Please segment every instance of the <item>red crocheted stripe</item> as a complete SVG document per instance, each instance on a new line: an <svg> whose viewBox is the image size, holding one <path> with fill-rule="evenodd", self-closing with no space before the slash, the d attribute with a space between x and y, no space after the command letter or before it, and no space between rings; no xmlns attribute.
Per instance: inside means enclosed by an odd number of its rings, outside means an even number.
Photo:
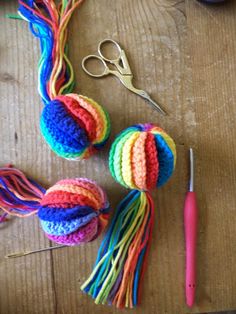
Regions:
<svg viewBox="0 0 236 314"><path fill-rule="evenodd" d="M86 196L74 193L72 193L64 191L53 191L53 192L46 194L43 198L41 202L41 206L46 206L50 205L52 207L60 207L65 208L72 207L78 205L84 206L88 206L93 208L96 209L96 205L95 205L94 201Z"/></svg>
<svg viewBox="0 0 236 314"><path fill-rule="evenodd" d="M158 153L156 146L155 139L154 135L148 132L145 144L146 162L146 174L147 172L146 181L147 189L149 190L154 188L156 186L158 175L159 170Z"/></svg>
<svg viewBox="0 0 236 314"><path fill-rule="evenodd" d="M56 99L60 100L66 107L71 115L73 116L73 118L80 126L81 127L86 130L87 135L90 141L93 141L96 137L96 122L92 115L85 109L79 105L79 103L74 99L70 97L62 95L61 95L56 98Z"/></svg>

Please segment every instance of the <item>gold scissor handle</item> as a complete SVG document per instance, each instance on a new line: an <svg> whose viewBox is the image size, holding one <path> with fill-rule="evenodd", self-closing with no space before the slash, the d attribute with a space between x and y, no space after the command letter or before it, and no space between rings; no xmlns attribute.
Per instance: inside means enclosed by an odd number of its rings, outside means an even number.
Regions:
<svg viewBox="0 0 236 314"><path fill-rule="evenodd" d="M89 55L84 58L83 57L82 63L82 67L83 69L89 76L99 78L107 75L111 72L110 71L103 57L96 55ZM88 69L86 65L89 62L94 59L97 60L99 60L100 63L102 63L104 69L103 72L99 73L94 73L89 70Z"/></svg>
<svg viewBox="0 0 236 314"><path fill-rule="evenodd" d="M127 57L124 50L121 47L115 40L111 39L105 39L101 41L98 46L98 52L99 54L103 59L111 64L113 64L122 75L132 75L132 74L128 61ZM113 44L118 52L117 56L113 58L109 58L104 52L104 49L107 43L108 45L109 43Z"/></svg>
<svg viewBox="0 0 236 314"><path fill-rule="evenodd" d="M105 39L101 41L98 46L98 52L101 57L106 61L110 63L115 63L120 61L121 56L121 52L122 50L120 46L115 40L109 39ZM106 44L110 44L108 43L112 43L115 47L118 52L118 53L117 57L113 58L111 58L107 57L103 51L104 48Z"/></svg>
<svg viewBox="0 0 236 314"><path fill-rule="evenodd" d="M89 55L82 59L82 67L85 72L90 76L92 77L99 78L106 76L109 74L113 74L114 75L119 76L118 72L122 75L127 75L132 76L132 74L125 52L121 47L115 40L109 39L104 39L99 43L98 48L98 54L100 55ZM99 61L102 65L104 69L103 71L99 73L95 73L88 69L87 65L89 61L94 60L94 59ZM104 52L104 48L107 43L112 43L115 47L118 52L117 56L113 58L109 58ZM117 70L117 71L108 68L107 62L115 66Z"/></svg>

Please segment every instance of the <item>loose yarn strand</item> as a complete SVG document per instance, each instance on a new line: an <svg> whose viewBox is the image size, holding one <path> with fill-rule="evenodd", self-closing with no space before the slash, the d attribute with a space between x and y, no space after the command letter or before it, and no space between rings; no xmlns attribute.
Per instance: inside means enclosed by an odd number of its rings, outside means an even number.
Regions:
<svg viewBox="0 0 236 314"><path fill-rule="evenodd" d="M41 13L27 5L23 0L18 0L19 4L21 5L30 11L35 15L39 17L39 18L44 20L47 23L53 27L53 22L49 19L42 15ZM19 14L21 15L20 11Z"/></svg>
<svg viewBox="0 0 236 314"><path fill-rule="evenodd" d="M0 218L1 221L5 219L7 215L13 215L19 217L27 217L35 214L38 210L40 201L46 191L40 186L32 180L28 179L22 172L15 168L11 167L5 167L0 169L0 206L3 212L6 212L3 215L4 218Z"/></svg>

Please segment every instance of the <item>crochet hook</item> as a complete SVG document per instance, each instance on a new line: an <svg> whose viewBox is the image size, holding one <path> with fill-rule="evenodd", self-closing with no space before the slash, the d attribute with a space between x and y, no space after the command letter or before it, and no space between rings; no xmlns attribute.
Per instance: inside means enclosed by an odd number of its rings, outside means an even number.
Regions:
<svg viewBox="0 0 236 314"><path fill-rule="evenodd" d="M15 258L24 256L36 253L41 252L47 251L60 248L66 247L66 245L62 245L58 246L54 246L40 249L31 251L27 251L12 253L5 256L5 258Z"/></svg>
<svg viewBox="0 0 236 314"><path fill-rule="evenodd" d="M197 222L198 210L197 205L196 194L194 190L194 157L193 150L191 147L189 151L190 167L190 173L189 188L185 198L184 211L184 224L185 234L186 256L186 270L185 285L186 303L189 307L193 306L195 300L196 282L196 253L197 231Z"/></svg>

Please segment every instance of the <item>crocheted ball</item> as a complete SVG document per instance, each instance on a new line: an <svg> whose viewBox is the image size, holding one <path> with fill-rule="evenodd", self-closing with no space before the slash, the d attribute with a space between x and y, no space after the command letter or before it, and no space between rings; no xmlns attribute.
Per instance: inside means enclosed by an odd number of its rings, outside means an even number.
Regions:
<svg viewBox="0 0 236 314"><path fill-rule="evenodd" d="M45 139L53 151L60 156L69 159L77 160L78 159L87 158L97 150L104 146L110 134L110 120L108 115L102 107L94 101L84 96L73 94L68 94L66 95L61 95L57 97L49 103L45 105L44 109L42 113L40 123L41 131Z"/></svg>
<svg viewBox="0 0 236 314"><path fill-rule="evenodd" d="M84 178L80 178L78 179L72 179L62 180L58 182L53 186L47 190L41 201L41 206L38 212L38 216L40 220L43 229L49 239L57 243L71 246L91 241L97 237L106 225L108 221L109 205L105 192L94 182Z"/></svg>
<svg viewBox="0 0 236 314"><path fill-rule="evenodd" d="M174 170L176 159L176 151L175 144L171 137L160 128L152 124L139 124L130 127L124 130L118 135L111 148L109 158L109 167L112 175L117 182L130 189L147 190L162 186L170 177Z"/></svg>

